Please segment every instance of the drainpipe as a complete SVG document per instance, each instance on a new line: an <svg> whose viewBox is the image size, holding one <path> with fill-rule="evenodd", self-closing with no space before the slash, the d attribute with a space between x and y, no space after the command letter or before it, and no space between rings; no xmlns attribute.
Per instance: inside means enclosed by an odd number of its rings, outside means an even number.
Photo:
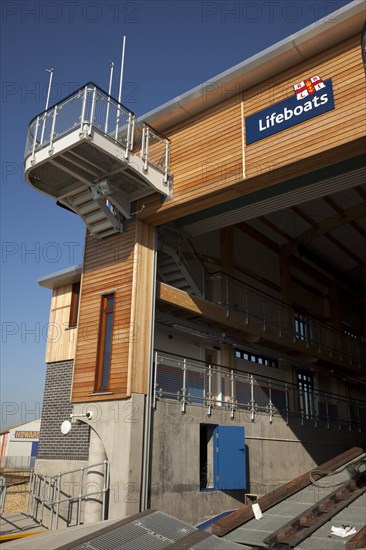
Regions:
<svg viewBox="0 0 366 550"><path fill-rule="evenodd" d="M103 504L104 470L103 462L106 460L106 455L103 443L101 439L93 428L91 426L90 433L89 456L89 464L92 465L98 463L99 465L87 470L86 473L86 489L84 493L91 496L85 498L84 522L86 524L91 524L103 520Z"/></svg>
<svg viewBox="0 0 366 550"><path fill-rule="evenodd" d="M152 300L152 313L150 337L150 362L148 376L148 388L147 395L145 399L144 437L143 446L142 469L141 500L140 507L140 511L145 511L148 507L148 499L150 475L150 446L151 424L152 396L153 388L152 389L153 373L154 349L155 310L156 292L157 253L156 246L156 231L155 229L154 250L153 285Z"/></svg>

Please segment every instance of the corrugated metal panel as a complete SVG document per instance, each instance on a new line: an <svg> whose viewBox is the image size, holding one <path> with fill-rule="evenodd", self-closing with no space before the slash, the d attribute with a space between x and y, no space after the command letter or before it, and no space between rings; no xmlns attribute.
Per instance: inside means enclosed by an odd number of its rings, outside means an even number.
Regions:
<svg viewBox="0 0 366 550"><path fill-rule="evenodd" d="M366 179L366 170L364 166L359 169L312 184L280 195L215 216L210 218L186 225L184 228L187 232L194 236L238 223L242 221L253 219L277 211L293 206L298 205L347 189L363 184Z"/></svg>

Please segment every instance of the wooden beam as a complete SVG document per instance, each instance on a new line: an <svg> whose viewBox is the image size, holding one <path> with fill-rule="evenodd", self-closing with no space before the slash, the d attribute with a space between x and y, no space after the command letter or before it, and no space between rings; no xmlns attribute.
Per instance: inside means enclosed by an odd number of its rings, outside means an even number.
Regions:
<svg viewBox="0 0 366 550"><path fill-rule="evenodd" d="M256 501L259 505L262 512L281 502L292 495L303 489L311 484L310 477L311 472L313 479L317 480L321 478L330 471L333 471L361 455L365 450L361 447L353 447L353 448L324 463L315 469L318 471L314 473L315 468L303 474L261 497ZM246 505L234 512L214 523L212 527L212 533L221 537L242 525L254 517L252 505ZM324 471L323 475L318 473L319 470Z"/></svg>
<svg viewBox="0 0 366 550"><path fill-rule="evenodd" d="M324 236L331 242L341 250L344 254L349 256L352 259L360 266L364 266L365 264L358 256L342 243L337 239L333 236L329 234L325 234Z"/></svg>
<svg viewBox="0 0 366 550"><path fill-rule="evenodd" d="M361 550L365 548L366 546L366 525L364 525L357 533L347 540L346 544L345 545L345 550Z"/></svg>
<svg viewBox="0 0 366 550"><path fill-rule="evenodd" d="M234 225L239 229L248 235L267 248L280 255L280 246L245 222L239 222L241 223Z"/></svg>

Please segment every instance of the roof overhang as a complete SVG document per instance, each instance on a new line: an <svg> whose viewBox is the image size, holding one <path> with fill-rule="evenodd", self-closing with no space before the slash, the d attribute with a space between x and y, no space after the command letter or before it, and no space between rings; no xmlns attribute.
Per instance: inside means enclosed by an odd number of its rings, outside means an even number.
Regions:
<svg viewBox="0 0 366 550"><path fill-rule="evenodd" d="M328 16L310 25L211 79L140 117L153 126L161 132L177 124L222 101L222 90L225 89L225 99L250 88L263 81L361 32L366 12L366 0L355 0L336 11L334 17Z"/></svg>
<svg viewBox="0 0 366 550"><path fill-rule="evenodd" d="M56 288L77 282L79 282L81 278L82 269L82 265L78 265L55 272L49 275L38 278L37 282L41 286L45 288L52 289Z"/></svg>

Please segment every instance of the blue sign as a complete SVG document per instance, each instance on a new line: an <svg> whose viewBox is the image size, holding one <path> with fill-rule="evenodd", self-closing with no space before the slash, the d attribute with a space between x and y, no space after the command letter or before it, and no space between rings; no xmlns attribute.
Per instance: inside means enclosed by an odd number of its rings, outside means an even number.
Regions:
<svg viewBox="0 0 366 550"><path fill-rule="evenodd" d="M250 116L245 119L246 137L246 144L248 145L274 134L282 131L317 116L334 109L334 98L332 84L332 79L324 81L324 86L319 90L299 100L297 94Z"/></svg>

